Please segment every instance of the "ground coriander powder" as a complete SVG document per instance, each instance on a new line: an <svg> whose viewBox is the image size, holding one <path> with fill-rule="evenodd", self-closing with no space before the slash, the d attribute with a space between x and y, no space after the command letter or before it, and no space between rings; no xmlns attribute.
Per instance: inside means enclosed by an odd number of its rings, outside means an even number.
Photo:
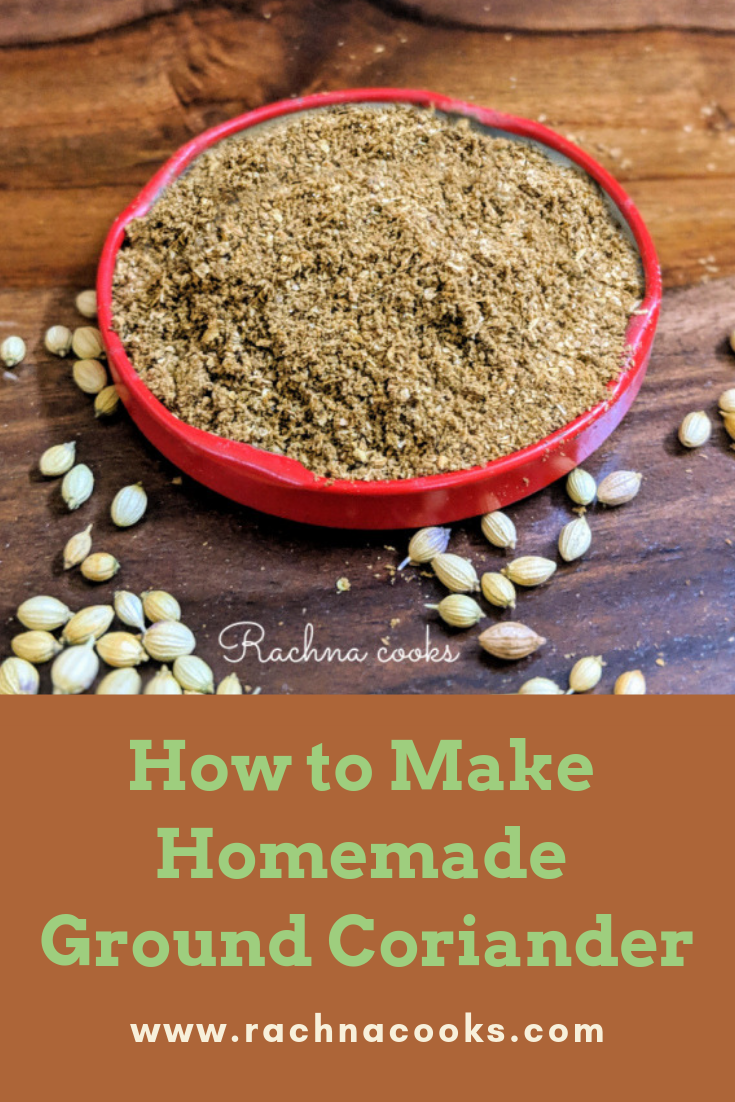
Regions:
<svg viewBox="0 0 735 1102"><path fill-rule="evenodd" d="M191 425L298 460L317 476L358 479L405 478L472 467L536 442L606 397L606 386L624 367L626 321L644 293L638 257L612 216L597 186L582 172L551 160L538 147L485 134L461 122L413 107L329 107L222 142L198 158L186 174L165 190L147 215L130 223L116 266L113 300L114 324L142 381L174 414Z"/></svg>

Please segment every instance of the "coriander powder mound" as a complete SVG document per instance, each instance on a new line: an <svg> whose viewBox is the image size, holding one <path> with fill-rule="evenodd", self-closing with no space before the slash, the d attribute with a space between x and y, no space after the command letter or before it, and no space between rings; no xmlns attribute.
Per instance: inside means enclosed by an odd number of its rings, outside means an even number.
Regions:
<svg viewBox="0 0 735 1102"><path fill-rule="evenodd" d="M481 133L468 125L413 107L329 107L226 140L201 155L184 175L166 189L146 216L130 223L116 266L113 294L114 323L137 372L150 389L177 417L194 426L298 460L317 476L358 479L404 478L473 467L537 441L599 402L624 364L626 321L644 292L639 260L593 181L576 169L551 160L538 147Z"/></svg>

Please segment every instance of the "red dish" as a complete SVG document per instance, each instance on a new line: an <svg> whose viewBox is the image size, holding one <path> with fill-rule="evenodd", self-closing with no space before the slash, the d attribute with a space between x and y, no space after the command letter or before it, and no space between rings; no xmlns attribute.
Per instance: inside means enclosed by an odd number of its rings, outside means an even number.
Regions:
<svg viewBox="0 0 735 1102"><path fill-rule="evenodd" d="M536 492L566 474L599 447L620 422L639 391L649 360L661 302L660 269L653 242L634 204L614 178L582 150L541 124L424 91L393 89L359 89L306 96L268 105L212 128L180 148L112 225L102 252L97 279L99 322L116 386L127 409L144 435L172 462L196 480L235 501L277 516L312 524L342 528L385 529L440 524L494 510ZM329 480L312 475L301 463L188 426L168 411L139 378L112 326L112 283L117 253L123 242L126 223L146 213L161 192L204 151L221 140L265 121L329 105L360 102L413 104L471 118L484 126L538 142L583 167L614 203L635 239L642 261L646 294L640 310L630 321L626 335L630 353L626 368L610 385L606 400L538 443L475 468L405 480L365 481Z"/></svg>

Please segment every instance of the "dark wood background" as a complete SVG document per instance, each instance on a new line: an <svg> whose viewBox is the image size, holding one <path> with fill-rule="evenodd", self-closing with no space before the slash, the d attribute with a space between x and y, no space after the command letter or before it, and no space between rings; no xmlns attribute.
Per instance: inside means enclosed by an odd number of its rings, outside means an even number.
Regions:
<svg viewBox="0 0 735 1102"><path fill-rule="evenodd" d="M239 671L244 682L265 692L509 692L534 673L564 679L576 655L601 653L608 663L599 692L609 692L619 671L640 666L653 693L735 691L735 456L720 425L701 454L684 453L676 441L676 425L691 408L715 412L718 391L735 384L735 359L725 339L735 323L735 6L728 0L622 0L616 4L565 0L517 4L511 0L318 0L212 4L166 0L4 0L0 25L0 337L19 332L30 346L27 362L0 381L0 655L8 655L16 605L35 592L55 594L74 607L108 599L115 585L94 587L61 569L60 552L69 535L93 521L96 547L114 552L124 565L115 584L137 590L154 586L172 589L218 677L229 671L217 643L220 630L234 620L261 622L270 646L297 646L310 620L319 644L376 651L385 636L392 646L419 647L429 622L434 643L449 642L461 655L455 664L260 664L250 659ZM650 373L630 416L586 466L595 474L632 466L646 475L638 501L622 509L592 512L593 548L584 561L561 570L548 587L523 594L516 614L550 639L538 655L513 667L480 654L473 632L453 634L422 607L441 595L436 582L411 570L393 582L390 570L404 551L407 533L364 534L303 528L238 507L184 479L152 450L123 414L108 426L95 421L89 402L71 381L69 363L44 354L41 335L50 323L76 324L74 293L92 284L98 250L112 220L173 149L205 127L270 100L310 91L369 85L421 86L545 121L582 144L623 181L647 220L660 251L667 293ZM70 516L60 503L59 484L40 479L35 464L45 446L77 438L79 458L93 466L98 486L89 504ZM524 552L551 553L570 507L559 485L512 508ZM107 519L108 504L119 484L141 478L150 494L148 519L135 530L118 532ZM455 526L452 546L489 570L503 559L481 539L477 519ZM351 591L338 595L335 582L349 577Z"/></svg>

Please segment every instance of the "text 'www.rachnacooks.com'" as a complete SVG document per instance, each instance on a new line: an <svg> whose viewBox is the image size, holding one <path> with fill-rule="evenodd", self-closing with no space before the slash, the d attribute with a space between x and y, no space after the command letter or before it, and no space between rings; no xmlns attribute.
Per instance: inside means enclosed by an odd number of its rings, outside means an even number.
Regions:
<svg viewBox="0 0 735 1102"><path fill-rule="evenodd" d="M425 1043L437 1040L446 1043L461 1041L465 1043L498 1043L503 1041L536 1043L547 1040L557 1043L568 1041L602 1043L603 1031L600 1024L577 1023L568 1027L562 1023L555 1023L545 1027L537 1023L528 1024L513 1032L500 1023L486 1024L473 1018L473 1014L465 1013L460 1024L448 1022L436 1027L426 1022L415 1025L374 1023L358 1026L353 1023L329 1024L317 1013L311 1026L304 1023L269 1023L262 1026L248 1022L239 1030L226 1024L176 1023L130 1024L135 1042L185 1043L193 1041L218 1043L228 1039L232 1042L261 1043L307 1042L328 1043L355 1043L362 1041L370 1043L415 1041Z"/></svg>

